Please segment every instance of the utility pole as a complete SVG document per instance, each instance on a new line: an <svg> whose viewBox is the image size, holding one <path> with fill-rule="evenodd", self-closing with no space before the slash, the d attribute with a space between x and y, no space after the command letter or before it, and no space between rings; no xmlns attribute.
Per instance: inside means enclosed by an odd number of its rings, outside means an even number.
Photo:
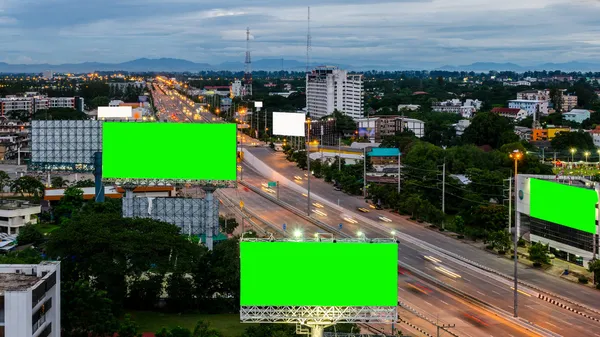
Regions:
<svg viewBox="0 0 600 337"><path fill-rule="evenodd" d="M341 171L341 137L339 137L338 140L338 171Z"/></svg>
<svg viewBox="0 0 600 337"><path fill-rule="evenodd" d="M444 160L443 167L443 171L442 176L443 174L442 181L442 211L445 215L445 180L446 182L445 175L446 169L445 158ZM445 229L444 221L442 221L442 229Z"/></svg>
<svg viewBox="0 0 600 337"><path fill-rule="evenodd" d="M455 327L455 324L445 324L439 325L439 318L437 318L436 321L437 333L437 337L440 337L440 329L444 329L453 328Z"/></svg>
<svg viewBox="0 0 600 337"><path fill-rule="evenodd" d="M399 196L401 192L401 153L399 153L398 158L398 187L397 185L398 191Z"/></svg>
<svg viewBox="0 0 600 337"><path fill-rule="evenodd" d="M509 235L511 231L512 213L512 176L509 180L509 207L508 211L509 211L508 227L508 231Z"/></svg>
<svg viewBox="0 0 600 337"><path fill-rule="evenodd" d="M366 147L364 147L363 150L363 161L364 165L363 176L363 197L365 198L367 197L366 190L367 175L366 174L366 163L367 159L366 152Z"/></svg>
<svg viewBox="0 0 600 337"><path fill-rule="evenodd" d="M307 215L310 216L310 210L311 206L310 197L310 180L311 176L310 165L310 141L311 121L309 118L307 121L308 126L307 133L307 139L306 137L307 143L306 149L307 155L307 168L308 172L307 187Z"/></svg>

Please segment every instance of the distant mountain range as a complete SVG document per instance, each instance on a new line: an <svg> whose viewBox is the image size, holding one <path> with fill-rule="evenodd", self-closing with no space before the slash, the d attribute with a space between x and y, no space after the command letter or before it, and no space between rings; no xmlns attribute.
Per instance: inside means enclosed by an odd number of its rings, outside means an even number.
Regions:
<svg viewBox="0 0 600 337"><path fill-rule="evenodd" d="M242 71L246 68L244 62L225 62L217 65L213 65L205 63L197 63L187 60L171 58L150 59L146 58L141 58L136 60L120 63L111 63L89 62L70 64L11 64L0 62L0 73L40 73L49 70L60 73L66 72L77 73L84 73L96 71L117 71L140 72L183 72L216 71ZM306 69L306 64L295 60L275 59L262 59L252 62L252 70L279 71L279 70L294 71L302 71ZM335 63L324 63L328 65L335 65L345 69L353 69L349 66Z"/></svg>
<svg viewBox="0 0 600 337"><path fill-rule="evenodd" d="M244 71L245 65L241 62L225 62L215 65L204 63L197 63L183 59L167 58L153 59L142 58L120 63L111 63L89 62L69 64L11 64L0 62L0 73L41 73L48 70L61 73L65 72L78 73L84 73L96 71L158 72L185 72L214 71ZM530 70L546 70L550 71L559 70L568 72L573 71L600 71L600 63L588 63L575 61L564 63L547 63L538 65L524 66L512 63L497 63L481 62L459 66L445 66L437 68L429 67L433 70L486 72L491 70L523 72ZM275 59L260 59L252 63L252 70L277 71L283 70L290 71L303 71L307 68L305 63L297 60ZM330 62L312 62L311 66L322 65L330 65L337 66L343 69L354 71L377 70L407 70L406 66L374 65L353 66ZM410 69L418 70L417 66Z"/></svg>
<svg viewBox="0 0 600 337"><path fill-rule="evenodd" d="M565 72L580 71L600 71L600 63L589 63L574 61L573 62L559 63L546 63L537 65L523 66L512 63L501 63L479 62L468 65L456 66L445 66L438 68L438 70L455 71L463 71L486 72L493 70L498 71L512 71L516 72L535 71L541 71L545 70L550 71L560 70Z"/></svg>

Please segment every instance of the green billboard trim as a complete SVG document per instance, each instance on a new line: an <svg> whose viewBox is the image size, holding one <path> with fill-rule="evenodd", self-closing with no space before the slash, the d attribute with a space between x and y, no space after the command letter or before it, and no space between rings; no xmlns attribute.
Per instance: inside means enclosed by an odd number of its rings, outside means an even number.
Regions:
<svg viewBox="0 0 600 337"><path fill-rule="evenodd" d="M598 202L598 195L596 190L566 185L548 181L530 178L529 180L530 188L530 216L589 233L595 233L596 225L596 205Z"/></svg>
<svg viewBox="0 0 600 337"><path fill-rule="evenodd" d="M242 241L240 245L241 289L241 306L398 306L398 245L389 243L346 243L314 242L252 242Z"/></svg>
<svg viewBox="0 0 600 337"><path fill-rule="evenodd" d="M236 124L180 123L103 122L102 142L103 162L102 167L104 178L159 179L204 180L221 180L227 181L236 180Z"/></svg>

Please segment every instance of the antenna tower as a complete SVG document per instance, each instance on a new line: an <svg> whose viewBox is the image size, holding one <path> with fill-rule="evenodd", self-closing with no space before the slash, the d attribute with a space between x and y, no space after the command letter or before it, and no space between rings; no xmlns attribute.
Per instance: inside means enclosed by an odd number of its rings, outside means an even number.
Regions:
<svg viewBox="0 0 600 337"><path fill-rule="evenodd" d="M250 30L248 26L247 30L246 35L246 46L245 65L244 82L246 89L246 95L251 96L252 96L252 71L251 64L250 41Z"/></svg>
<svg viewBox="0 0 600 337"><path fill-rule="evenodd" d="M312 47L312 41L310 25L310 7L308 7L308 22L307 41L306 60L306 73L309 73L310 67L310 51Z"/></svg>

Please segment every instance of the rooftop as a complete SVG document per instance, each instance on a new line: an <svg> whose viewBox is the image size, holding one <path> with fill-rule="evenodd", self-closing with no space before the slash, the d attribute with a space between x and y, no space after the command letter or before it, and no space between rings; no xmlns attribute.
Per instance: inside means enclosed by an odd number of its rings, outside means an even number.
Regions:
<svg viewBox="0 0 600 337"><path fill-rule="evenodd" d="M23 209L33 207L38 207L41 205L31 203L28 201L18 200L4 199L0 199L0 210L10 210Z"/></svg>
<svg viewBox="0 0 600 337"><path fill-rule="evenodd" d="M0 273L0 295L6 291L20 291L25 290L31 287L37 283L41 279L34 275L27 275L12 273Z"/></svg>

